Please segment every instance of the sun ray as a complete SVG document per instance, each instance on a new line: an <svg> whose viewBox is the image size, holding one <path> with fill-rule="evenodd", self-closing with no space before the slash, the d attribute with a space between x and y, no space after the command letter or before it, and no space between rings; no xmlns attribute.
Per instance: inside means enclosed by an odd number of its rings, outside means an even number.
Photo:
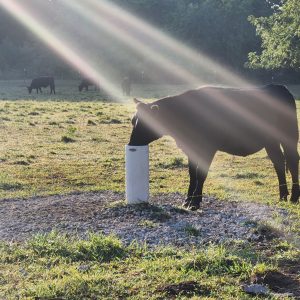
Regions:
<svg viewBox="0 0 300 300"><path fill-rule="evenodd" d="M203 84L203 81L181 66L170 57L166 58L163 54L160 53L161 49L160 44L156 49L147 45L144 41L138 38L131 32L127 30L125 25L123 29L123 20L119 16L113 16L106 11L98 9L95 12L94 6L90 6L94 3L88 0L84 2L75 0L74 1L66 0L62 0L69 8L73 10L86 20L112 35L117 39L123 42L124 46L130 47L135 52L141 53L155 65L168 72L182 81L187 84ZM121 20L122 24L119 24Z"/></svg>
<svg viewBox="0 0 300 300"><path fill-rule="evenodd" d="M189 63L199 67L199 68L215 74L223 84L227 84L231 86L252 86L253 84L247 80L244 79L240 76L230 71L225 67L216 62L198 49L196 51L189 47L188 47L181 42L173 38L152 25L150 25L136 16L114 4L105 0L98 1L92 0L86 0L85 3L91 5L95 14L98 13L102 15L105 15L113 20L119 20L119 23L126 28L127 36L131 31L133 35L141 37L146 40L148 45L157 45L161 48L164 47L175 54L174 55L186 60ZM66 0L70 3L74 1Z"/></svg>
<svg viewBox="0 0 300 300"><path fill-rule="evenodd" d="M75 9L88 20L112 33L126 44L136 45L137 50L148 53L154 50L152 48L141 44L141 43L138 39L133 37L137 32L145 37L143 40L151 39L148 43L160 44L172 49L172 51L177 52L186 58L197 64L204 65L207 67L215 67L221 75L229 83L233 86L237 85L241 85L244 87L252 87L251 83L242 79L237 75L227 70L223 67L215 63L208 57L187 47L169 36L124 10L115 5L104 0L99 1L91 0L87 0L83 3L79 4L78 0L71 1L69 0L63 0L71 7ZM166 59L162 55L154 57L154 61L157 57L157 62L165 67L170 69L170 71L174 71L174 65L177 66L170 58ZM182 73L189 83L193 82L198 79L187 70L178 66L175 70ZM268 102L273 100L266 96L263 100ZM242 114L243 113L242 109L237 107L236 109ZM120 28L117 27L123 27L127 29L125 32ZM284 106L281 106L277 109L284 110ZM131 31L127 31L130 26Z"/></svg>

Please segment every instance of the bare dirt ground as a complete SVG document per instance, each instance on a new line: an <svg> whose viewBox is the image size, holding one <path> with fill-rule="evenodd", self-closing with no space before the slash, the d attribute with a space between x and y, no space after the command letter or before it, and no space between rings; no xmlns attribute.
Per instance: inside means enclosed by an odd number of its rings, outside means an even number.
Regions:
<svg viewBox="0 0 300 300"><path fill-rule="evenodd" d="M124 194L105 191L101 192L78 193L25 199L9 199L0 201L0 241L23 241L38 233L47 233L54 230L64 233L77 234L83 237L89 232L101 232L105 234L115 234L126 244L136 241L141 244L147 243L149 247L155 247L159 245L169 245L186 248L201 246L211 243L229 243L234 240L255 242L257 248L268 249L269 241L274 238L289 238L287 229L292 221L288 212L283 209L256 203L220 201L210 197L205 197L200 211L193 212L180 208L185 196L178 193L158 195L151 198L149 204L131 205L126 204ZM251 282L263 287L267 285L272 292L281 296L292 296L296 299L300 299L299 278L299 264L292 261L290 266L287 261L280 267L280 271L271 271L262 277L251 278ZM179 290L186 289L193 291L197 290L197 283L189 282L183 286L173 285L165 287L165 291L171 296Z"/></svg>
<svg viewBox="0 0 300 300"><path fill-rule="evenodd" d="M194 245L204 245L208 243L219 243L237 240L258 241L271 235L284 235L280 228L287 225L288 214L286 210L256 203L220 201L209 197L204 198L201 211L192 212L180 208L185 196L176 193L151 197L149 204L137 205L126 205L124 194L105 191L104 192L84 193L43 197L37 197L26 199L9 199L0 201L0 240L11 241L20 241L25 240L37 233L45 233L55 230L68 233L76 233L83 236L88 232L102 232L106 234L112 233L116 235L127 244L135 240L141 243L147 242L151 246L168 244L177 246ZM265 234L257 229L259 224L273 225L280 230L269 230Z"/></svg>

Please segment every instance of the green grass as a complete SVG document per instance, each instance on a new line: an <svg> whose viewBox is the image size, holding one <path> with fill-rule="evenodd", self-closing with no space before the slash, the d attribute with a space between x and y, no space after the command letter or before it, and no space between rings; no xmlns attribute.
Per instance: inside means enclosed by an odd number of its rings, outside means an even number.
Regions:
<svg viewBox="0 0 300 300"><path fill-rule="evenodd" d="M269 271L280 269L279 264L285 259L299 261L300 253L289 247L263 262L260 260L266 252L236 244L228 250L223 246L210 246L200 249L192 249L188 251L172 248L163 248L152 250L133 244L129 246L123 246L114 236L103 236L99 234L91 234L85 239L70 237L53 232L47 235L40 235L27 242L20 245L15 243L0 243L0 280L1 284L0 299L52 299L61 297L65 299L164 299L175 291L177 299L186 299L192 296L196 299L256 299L242 292L241 285L249 282L251 277L264 274ZM247 255L252 250L252 256ZM274 296L267 299L276 299Z"/></svg>
<svg viewBox="0 0 300 300"><path fill-rule="evenodd" d="M299 263L300 252L291 245L300 234L300 207L278 202L278 190L276 174L264 150L254 155L244 158L218 153L213 162L204 189L205 193L223 200L254 201L285 208L290 212L286 219L291 221L287 231L287 241L277 241L277 229L268 224L254 224L259 232L272 237L265 249L252 244L217 246L212 245L202 249L162 249L152 250L135 246L125 247L116 238L93 234L85 239L60 235L53 233L47 236L38 236L26 243L2 243L0 247L0 299L126 299L164 299L171 296L175 289L178 299L187 299L194 293L194 299L256 299L241 292L241 284L248 281L255 272L263 274L269 270L275 270ZM0 141L0 200L41 195L62 194L78 191L93 191L110 190L124 192L124 146L128 142L131 130L130 119L136 108L130 101L122 104L108 102L98 93L93 91L79 94L75 82L57 83L57 96L28 94L23 89L22 82L0 82ZM174 192L186 193L188 182L187 159L170 138L166 137L150 145L150 192L154 194ZM136 95L151 98L174 93L182 88L149 86L135 86ZM170 216L158 207L149 205L135 209L149 209L152 213L152 219L138 225L145 227L155 227L158 221L167 221ZM186 228L186 234L198 235L197 228ZM124 206L124 202L114 202L111 207ZM174 208L183 213L187 212L180 208Z"/></svg>
<svg viewBox="0 0 300 300"><path fill-rule="evenodd" d="M99 102L74 102L28 101L21 100L17 101L0 101L0 137L1 141L0 162L0 182L7 187L0 190L0 198L28 197L34 195L43 195L61 193L67 193L72 191L107 190L124 191L124 145L128 142L131 129L130 118L134 111L134 105L130 103L126 104ZM273 167L265 152L261 151L255 155L245 158L232 156L222 153L217 154L212 165L205 185L204 192L222 199L235 199L268 202L274 203L278 200L277 179ZM170 138L166 137L150 145L150 169L151 173L150 182L151 193L186 192L188 182L187 159ZM29 114L36 111L39 114ZM95 125L91 126L91 120Z"/></svg>
<svg viewBox="0 0 300 300"><path fill-rule="evenodd" d="M186 232L185 233L191 236L198 236L200 235L200 231L196 228L189 224L188 224L182 229Z"/></svg>
<svg viewBox="0 0 300 300"><path fill-rule="evenodd" d="M41 100L37 101L29 100L0 101L0 138L1 142L0 155L0 199L6 198L27 197L39 195L61 194L77 191L92 191L111 190L124 192L124 145L128 142L131 130L130 119L135 110L134 105L130 102L124 104L110 103L103 101L65 101L62 97L60 101ZM271 162L268 158L264 150L254 155L245 158L231 156L224 153L217 153L204 186L204 193L214 196L220 199L231 199L243 201L253 201L286 207L300 216L300 208L284 203L278 203L278 189L277 178ZM150 194L177 192L186 193L188 182L187 160L183 153L178 149L171 138L166 137L150 145ZM292 183L288 176L289 185Z"/></svg>
<svg viewBox="0 0 300 300"><path fill-rule="evenodd" d="M90 102L79 98L76 88L76 82L59 83L57 89L62 91L53 97L55 101L49 101L50 95L42 95L35 102L20 88L5 86L5 82L0 82L4 86L1 93L7 95L23 96L22 100L8 101L4 100L0 102L0 137L1 141L0 156L0 182L5 188L0 190L0 198L28 197L34 195L44 195L70 192L74 191L107 190L124 191L124 145L128 142L131 129L130 119L135 109L134 105L129 102L125 104L110 103L98 100L93 91L86 93L90 98ZM274 203L278 200L277 179L272 165L265 152L261 151L255 155L247 157L235 157L222 153L218 153L213 162L204 188L204 192L222 199L232 199L256 201ZM186 192L188 183L187 160L183 153L178 149L172 139L165 137L150 146L151 193ZM154 88L150 87L148 93L154 95Z"/></svg>

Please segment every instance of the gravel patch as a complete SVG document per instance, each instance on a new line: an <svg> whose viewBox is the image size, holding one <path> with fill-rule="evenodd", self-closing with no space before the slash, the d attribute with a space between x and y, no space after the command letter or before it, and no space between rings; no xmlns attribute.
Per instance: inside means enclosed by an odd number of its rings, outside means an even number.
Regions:
<svg viewBox="0 0 300 300"><path fill-rule="evenodd" d="M160 195L151 197L149 205L126 205L124 194L105 191L43 197L37 197L26 199L12 199L0 201L0 240L11 241L23 241L38 233L46 233L55 229L60 232L75 233L84 236L90 231L117 235L126 245L135 240L141 243L146 243L151 246L160 245L190 246L203 245L209 243L220 243L232 240L258 240L262 238L257 231L257 223L265 222L272 223L275 215L283 220L287 218L288 212L283 209L255 203L220 201L210 197L205 197L200 211L193 212L182 209L181 205L184 199L184 195L177 193Z"/></svg>

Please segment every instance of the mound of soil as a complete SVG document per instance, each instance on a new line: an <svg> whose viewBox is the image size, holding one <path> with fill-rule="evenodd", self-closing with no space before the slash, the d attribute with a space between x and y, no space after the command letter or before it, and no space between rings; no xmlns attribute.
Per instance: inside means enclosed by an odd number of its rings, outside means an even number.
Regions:
<svg viewBox="0 0 300 300"><path fill-rule="evenodd" d="M193 212L182 209L181 205L185 196L178 193L159 195L151 198L149 204L137 205L126 205L124 194L106 191L97 192L81 193L24 199L9 199L0 201L0 240L13 241L25 240L37 233L46 233L56 229L60 232L75 233L83 236L90 231L116 234L126 244L136 240L142 243L146 242L151 246L171 244L177 246L203 245L211 242L216 243L233 240L260 240L265 238L257 232L257 223L266 222L272 223L274 214L286 220L288 215L286 210L255 203L221 201L208 197L204 198L201 210Z"/></svg>
<svg viewBox="0 0 300 300"><path fill-rule="evenodd" d="M290 274L285 274L281 272L277 271L270 271L265 274L261 275L257 275L255 279L254 280L255 283L266 285L270 288L269 289L277 293L292 293L294 297L297 297L297 299L300 299L300 280L295 277L294 275Z"/></svg>

